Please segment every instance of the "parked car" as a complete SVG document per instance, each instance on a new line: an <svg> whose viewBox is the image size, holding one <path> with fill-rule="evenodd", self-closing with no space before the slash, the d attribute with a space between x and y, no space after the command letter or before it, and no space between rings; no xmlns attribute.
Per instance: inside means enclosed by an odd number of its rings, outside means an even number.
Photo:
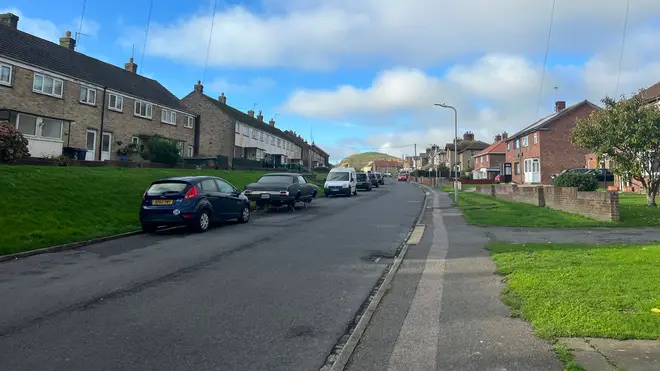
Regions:
<svg viewBox="0 0 660 371"><path fill-rule="evenodd" d="M337 195L345 195L349 197L353 195L357 195L357 180L355 168L332 168L329 173L324 184L324 189L326 197Z"/></svg>
<svg viewBox="0 0 660 371"><path fill-rule="evenodd" d="M399 181L406 181L408 180L408 176L405 174L400 174L399 173L397 181L398 180Z"/></svg>
<svg viewBox="0 0 660 371"><path fill-rule="evenodd" d="M373 187L379 188L380 183L379 182L377 177L376 177L375 173L371 172L369 172L368 175L369 178Z"/></svg>
<svg viewBox="0 0 660 371"><path fill-rule="evenodd" d="M296 203L300 202L309 203L318 195L318 188L314 185L306 181L304 177L298 174L286 173L272 173L260 177L257 182L249 184L245 187L244 193L250 201L254 201L258 207L263 207L269 205L277 207L284 206L294 207Z"/></svg>
<svg viewBox="0 0 660 371"><path fill-rule="evenodd" d="M382 185L384 185L384 178L382 174L378 172L375 173L375 174L379 184Z"/></svg>
<svg viewBox="0 0 660 371"><path fill-rule="evenodd" d="M185 225L194 229L199 232L205 232L210 226L212 222L236 219L242 223L248 223L250 215L249 199L230 183L221 178L205 176L192 176L163 179L153 182L144 193L139 215L143 231L150 233L162 226L172 226Z"/></svg>
<svg viewBox="0 0 660 371"><path fill-rule="evenodd" d="M357 172L356 174L356 178L357 180L356 185L358 189L363 189L369 191L371 191L373 186L366 172Z"/></svg>

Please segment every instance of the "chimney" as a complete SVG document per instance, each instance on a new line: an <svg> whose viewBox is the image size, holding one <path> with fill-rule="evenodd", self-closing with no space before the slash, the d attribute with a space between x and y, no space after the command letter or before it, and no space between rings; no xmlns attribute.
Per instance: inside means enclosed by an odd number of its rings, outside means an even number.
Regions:
<svg viewBox="0 0 660 371"><path fill-rule="evenodd" d="M507 140L508 138L508 134L506 131L501 134L502 138L502 140Z"/></svg>
<svg viewBox="0 0 660 371"><path fill-rule="evenodd" d="M66 31L65 36L59 39L59 41L60 45L71 50L75 50L76 43L75 39L71 37L71 31Z"/></svg>
<svg viewBox="0 0 660 371"><path fill-rule="evenodd" d="M502 141L503 138L501 134L496 134L494 140L495 138L495 142L499 142Z"/></svg>
<svg viewBox="0 0 660 371"><path fill-rule="evenodd" d="M473 141L474 139L474 134L468 131L469 132L465 132L463 136L463 140L468 141Z"/></svg>
<svg viewBox="0 0 660 371"><path fill-rule="evenodd" d="M12 13L7 13L3 14L0 14L0 25L3 25L14 29L18 29L17 28L19 17L17 16Z"/></svg>
<svg viewBox="0 0 660 371"><path fill-rule="evenodd" d="M268 124L273 127L275 127L275 123L274 119L271 119Z"/></svg>
<svg viewBox="0 0 660 371"><path fill-rule="evenodd" d="M566 107L566 102L564 101L556 101L555 105L555 109L557 113L565 109Z"/></svg>
<svg viewBox="0 0 660 371"><path fill-rule="evenodd" d="M255 114L255 111L253 109L249 109L247 113L249 116L254 118Z"/></svg>
<svg viewBox="0 0 660 371"><path fill-rule="evenodd" d="M194 91L201 93L203 93L203 85L201 84L201 80L199 80L198 79L197 84L194 85Z"/></svg>
<svg viewBox="0 0 660 371"><path fill-rule="evenodd" d="M218 99L222 104L226 104L226 95L225 97L224 92L222 92Z"/></svg>
<svg viewBox="0 0 660 371"><path fill-rule="evenodd" d="M264 117L263 117L261 109L258 113L257 118L259 121L263 122Z"/></svg>
<svg viewBox="0 0 660 371"><path fill-rule="evenodd" d="M125 70L126 70L135 74L137 73L138 64L134 63L134 58L132 57L130 57L128 62L126 63L125 64Z"/></svg>

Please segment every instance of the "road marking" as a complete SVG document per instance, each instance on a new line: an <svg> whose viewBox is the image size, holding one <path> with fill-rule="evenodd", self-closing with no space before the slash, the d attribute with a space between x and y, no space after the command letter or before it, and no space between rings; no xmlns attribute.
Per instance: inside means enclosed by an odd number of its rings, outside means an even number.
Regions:
<svg viewBox="0 0 660 371"><path fill-rule="evenodd" d="M419 203L422 201L418 201L410 200L405 202L412 203Z"/></svg>
<svg viewBox="0 0 660 371"><path fill-rule="evenodd" d="M416 371L435 370L437 365L437 349L440 324L441 304L445 266L445 259L449 245L446 229L444 225L442 216L438 209L433 211L434 230L433 240L419 284L412 303L389 359L389 371L415 370ZM434 198L434 204L438 205L439 201L437 193Z"/></svg>
<svg viewBox="0 0 660 371"><path fill-rule="evenodd" d="M424 229L425 231L425 226L423 225L417 225L414 229L409 238L407 242L408 245L418 245L420 242L423 235Z"/></svg>

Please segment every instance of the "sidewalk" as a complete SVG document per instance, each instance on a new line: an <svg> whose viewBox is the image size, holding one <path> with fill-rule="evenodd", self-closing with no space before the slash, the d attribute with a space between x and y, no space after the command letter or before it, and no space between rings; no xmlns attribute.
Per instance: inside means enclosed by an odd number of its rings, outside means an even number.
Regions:
<svg viewBox="0 0 660 371"><path fill-rule="evenodd" d="M383 299L346 368L355 371L381 370L400 371L450 370L475 371L511 371L520 370L551 371L563 369L550 344L535 337L527 323L510 317L508 309L500 300L500 293L503 288L500 277L494 274L495 266L484 246L489 241L482 229L466 225L458 209L452 207L450 200L444 193L429 188L429 204L422 222L426 227L420 244L411 246L406 257L392 282L390 291Z"/></svg>

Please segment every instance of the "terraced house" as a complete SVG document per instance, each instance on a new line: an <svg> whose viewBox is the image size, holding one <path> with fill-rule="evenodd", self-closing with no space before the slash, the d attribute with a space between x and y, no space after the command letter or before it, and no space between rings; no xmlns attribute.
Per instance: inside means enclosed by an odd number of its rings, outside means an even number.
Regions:
<svg viewBox="0 0 660 371"><path fill-rule="evenodd" d="M245 113L227 104L227 97L223 94L216 99L205 94L203 86L199 80L192 92L182 99L182 103L191 110L198 113L198 141L194 155L203 157L212 156L222 156L227 157L230 165L234 165L237 159L257 161L265 165L279 166L293 164L302 164L302 147L296 143L296 138L277 128L273 119L266 123L261 112L255 117L254 109Z"/></svg>
<svg viewBox="0 0 660 371"><path fill-rule="evenodd" d="M0 15L0 120L6 120L17 127L29 141L29 150L33 157L59 156L65 147L87 148L85 160L105 160L116 159L118 149L131 143L142 149L151 137L158 135L176 141L183 156L193 156L195 114L184 106L179 99L158 82L137 74L137 66L131 57L122 69L75 51L76 41L68 30L59 41L59 45L18 30L19 17L9 13Z"/></svg>

